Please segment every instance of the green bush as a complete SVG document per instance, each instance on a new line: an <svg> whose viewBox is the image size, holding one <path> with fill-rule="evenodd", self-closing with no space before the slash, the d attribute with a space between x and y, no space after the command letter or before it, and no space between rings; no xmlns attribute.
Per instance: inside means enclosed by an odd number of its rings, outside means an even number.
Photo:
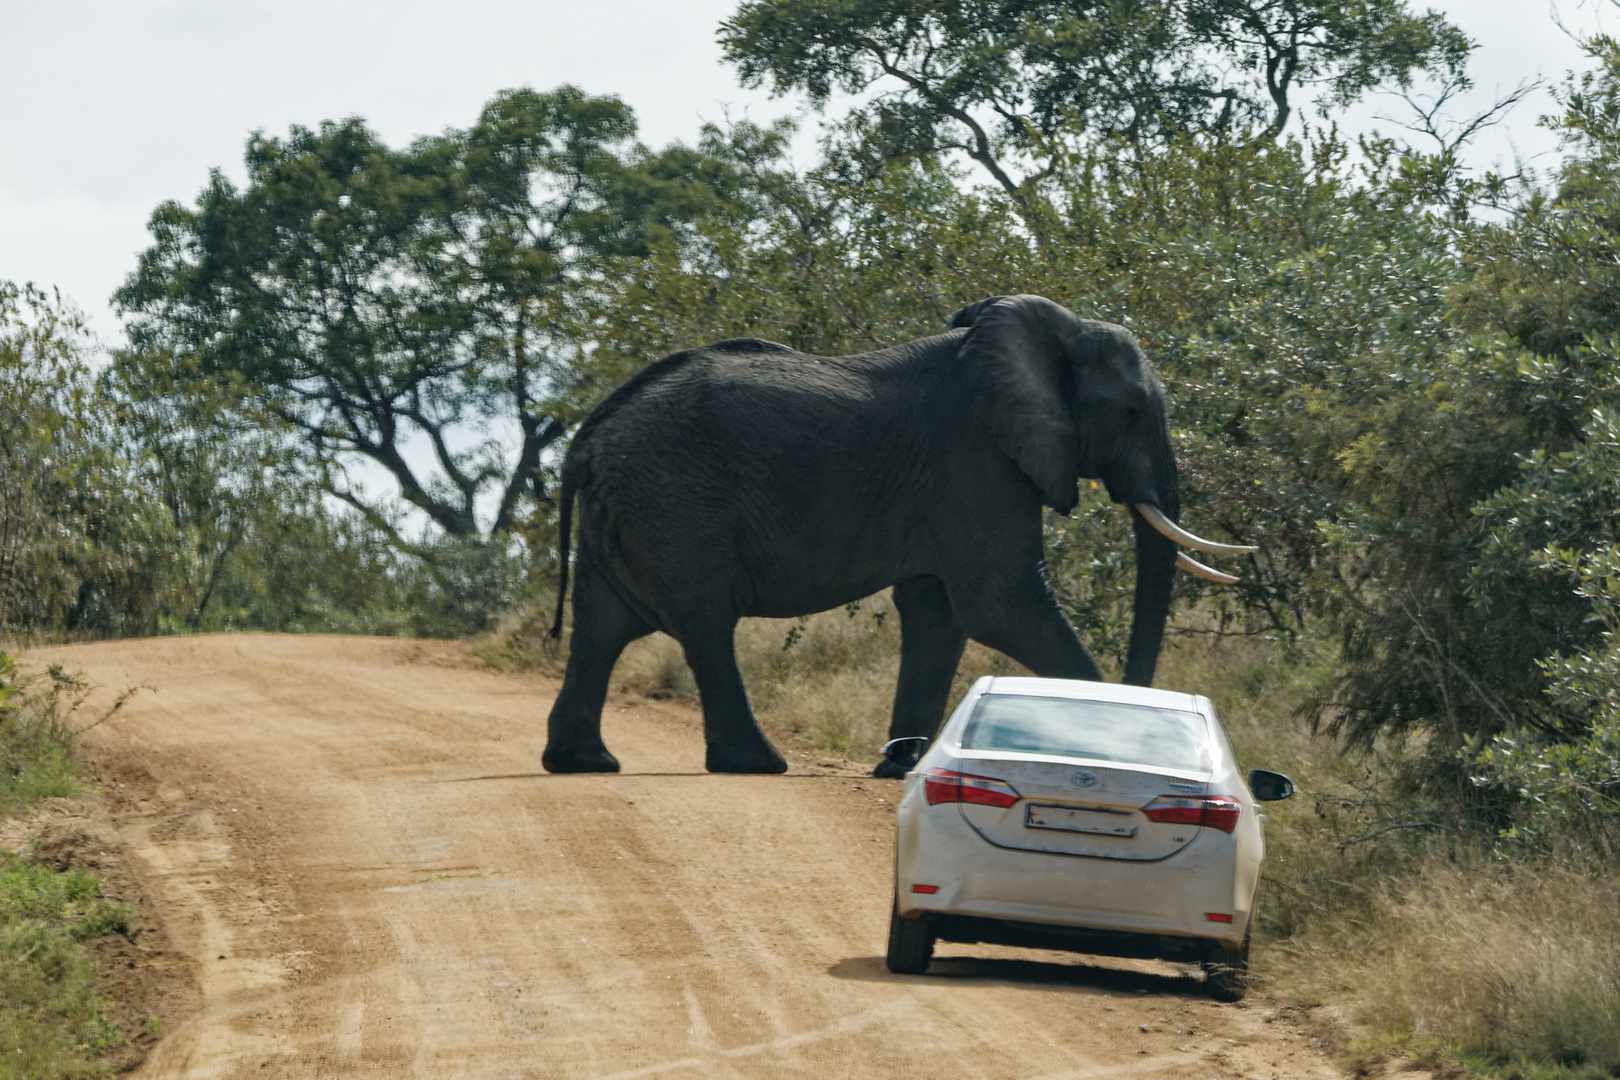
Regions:
<svg viewBox="0 0 1620 1080"><path fill-rule="evenodd" d="M1498 735L1470 755L1479 782L1505 786L1520 796L1508 837L1530 839L1543 849L1567 839L1579 839L1585 850L1612 866L1620 864L1620 548L1608 545L1589 554L1553 551L1548 560L1580 580L1580 594L1591 601L1594 621L1603 627L1601 640L1586 651L1552 657L1541 663L1548 679L1549 713L1563 725L1524 726Z"/></svg>

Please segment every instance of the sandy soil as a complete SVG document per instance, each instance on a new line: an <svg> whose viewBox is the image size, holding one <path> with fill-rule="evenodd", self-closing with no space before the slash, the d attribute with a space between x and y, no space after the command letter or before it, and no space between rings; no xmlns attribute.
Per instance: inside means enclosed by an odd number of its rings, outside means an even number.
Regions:
<svg viewBox="0 0 1620 1080"><path fill-rule="evenodd" d="M866 779L857 768L783 737L793 768L785 777L707 776L697 713L681 704L614 697L605 720L606 737L627 771L615 776L546 776L538 766L555 681L482 670L450 645L318 636L231 635L135 641L35 650L30 662L62 661L100 683L106 696L134 683L151 687L91 736L108 782L107 818L151 902L151 938L187 957L201 1000L163 1030L139 1077L961 1077L965 1078L1338 1077L1305 1033L1263 1000L1223 1007L1203 997L1194 977L1169 966L978 946L945 945L927 977L897 978L884 970L895 782Z"/></svg>

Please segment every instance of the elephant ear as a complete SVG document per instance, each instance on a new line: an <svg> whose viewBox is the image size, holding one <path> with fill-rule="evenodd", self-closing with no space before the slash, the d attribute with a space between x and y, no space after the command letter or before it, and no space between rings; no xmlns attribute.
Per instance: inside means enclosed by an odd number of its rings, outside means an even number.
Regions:
<svg viewBox="0 0 1620 1080"><path fill-rule="evenodd" d="M964 307L956 312L952 317L949 324L949 329L967 328L971 327L982 312L990 306L1008 298L1004 296L995 296L986 298Z"/></svg>
<svg viewBox="0 0 1620 1080"><path fill-rule="evenodd" d="M1047 504L1065 515L1076 505L1079 456L1077 432L1069 405L1074 390L1066 342L1080 331L1079 320L1071 313L1043 297L1025 295L987 299L963 309L953 320L953 326L966 317L969 329L957 357L977 398L982 423L993 440L1041 490Z"/></svg>

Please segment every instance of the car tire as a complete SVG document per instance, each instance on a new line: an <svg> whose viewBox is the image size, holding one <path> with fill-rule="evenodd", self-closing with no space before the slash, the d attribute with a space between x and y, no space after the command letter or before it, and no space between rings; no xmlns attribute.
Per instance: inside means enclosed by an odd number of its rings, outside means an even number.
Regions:
<svg viewBox="0 0 1620 1080"><path fill-rule="evenodd" d="M1215 947L1203 964L1206 992L1217 1001L1232 1003L1244 999L1249 986L1249 936L1246 932L1242 947L1235 950Z"/></svg>
<svg viewBox="0 0 1620 1080"><path fill-rule="evenodd" d="M886 962L889 971L896 974L914 975L925 973L931 961L936 938L925 918L903 919L896 908L892 910L887 949Z"/></svg>

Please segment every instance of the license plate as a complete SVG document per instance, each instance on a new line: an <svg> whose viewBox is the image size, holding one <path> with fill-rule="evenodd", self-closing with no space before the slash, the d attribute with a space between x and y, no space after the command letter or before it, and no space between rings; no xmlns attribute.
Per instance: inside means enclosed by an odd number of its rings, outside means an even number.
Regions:
<svg viewBox="0 0 1620 1080"><path fill-rule="evenodd" d="M1131 839L1137 832L1137 826L1131 819L1132 815L1124 811L1090 810L1071 807L1027 804L1025 827Z"/></svg>

